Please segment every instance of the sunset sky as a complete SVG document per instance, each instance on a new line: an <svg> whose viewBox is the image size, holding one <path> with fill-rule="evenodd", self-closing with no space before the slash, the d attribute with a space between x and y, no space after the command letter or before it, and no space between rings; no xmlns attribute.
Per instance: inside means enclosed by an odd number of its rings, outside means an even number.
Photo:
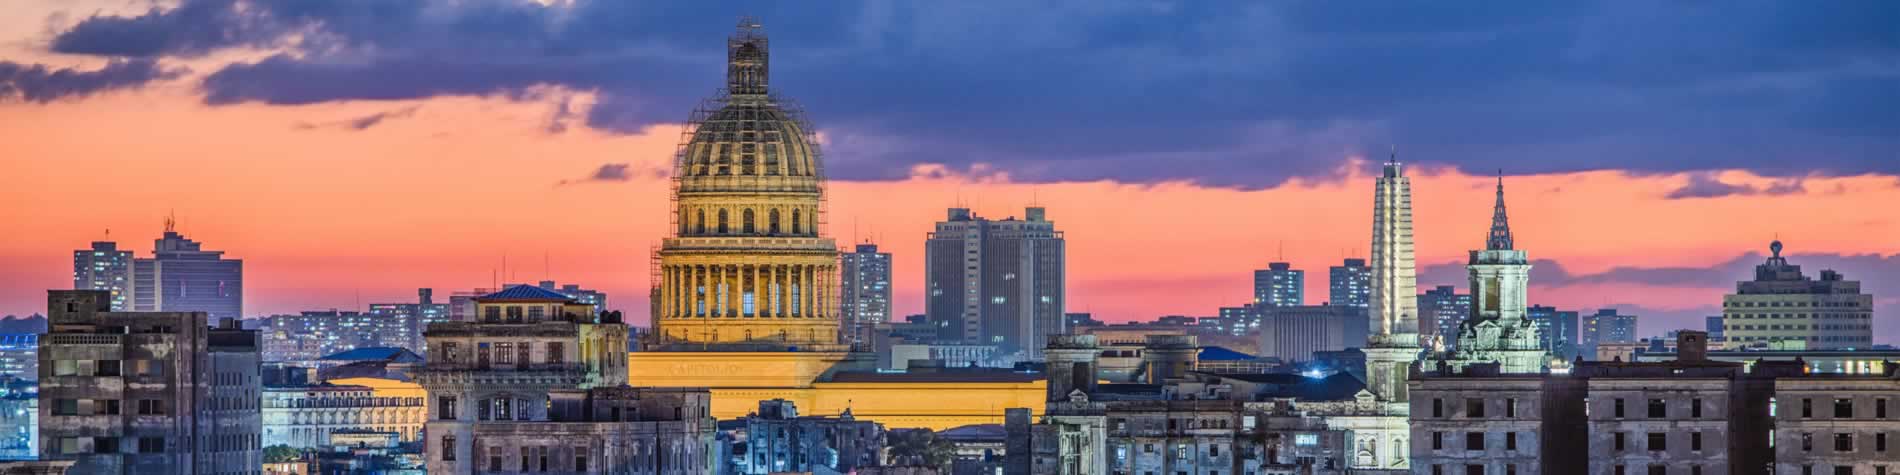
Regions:
<svg viewBox="0 0 1900 475"><path fill-rule="evenodd" d="M1206 315L1249 300L1251 270L1283 257L1308 272L1308 301L1325 301L1325 267L1368 253L1373 171L1392 149L1413 168L1420 287L1464 283L1463 254L1483 244L1497 172L1502 169L1517 246L1534 258L1531 301L1580 311L1612 306L1642 315L1644 336L1700 324L1778 239L1811 275L1832 267L1876 294L1876 342L1900 341L1900 6L1900 2L1551 2L1555 5L1403 3L1372 11L1337 2L937 2L763 2L251 0L12 0L0 25L0 255L0 315L44 312L45 290L71 286L71 252L105 236L147 256L167 214L176 212L183 234L246 261L246 314L257 315L411 300L418 286L447 291L489 286L506 258L509 282L549 279L601 289L644 322L649 252L665 234L669 161L689 110L723 83L724 39L740 14L758 15L772 39L773 90L801 102L820 132L830 177L828 232L842 244L869 238L895 255L897 314L922 313L923 238L947 207L965 205L988 217L1020 216L1029 203L1044 205L1067 238L1069 307L1114 322L1173 314Z"/></svg>

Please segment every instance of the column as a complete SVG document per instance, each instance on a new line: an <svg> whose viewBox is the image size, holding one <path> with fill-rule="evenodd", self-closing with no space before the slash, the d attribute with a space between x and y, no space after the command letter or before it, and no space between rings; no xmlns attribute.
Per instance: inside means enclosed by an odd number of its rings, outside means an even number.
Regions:
<svg viewBox="0 0 1900 475"><path fill-rule="evenodd" d="M656 319L668 318L672 314L674 303L672 300L673 292L672 285L676 282L671 278L672 270L671 266L663 266L659 277L661 281L654 284L660 289L660 315Z"/></svg>
<svg viewBox="0 0 1900 475"><path fill-rule="evenodd" d="M723 264L713 268L712 274L713 278L709 286L709 297L712 317L723 317L725 309L725 298L724 285L725 270Z"/></svg>
<svg viewBox="0 0 1900 475"><path fill-rule="evenodd" d="M805 265L801 266L802 274L801 280L805 294L801 305L803 308L802 313L806 318L810 318L814 317L815 298L817 293L814 285L817 280L813 274L815 269L814 266Z"/></svg>
<svg viewBox="0 0 1900 475"><path fill-rule="evenodd" d="M752 278L753 299L754 307L752 315L755 318L765 317L766 302L765 287L763 279L764 273L764 265L752 265L750 274Z"/></svg>

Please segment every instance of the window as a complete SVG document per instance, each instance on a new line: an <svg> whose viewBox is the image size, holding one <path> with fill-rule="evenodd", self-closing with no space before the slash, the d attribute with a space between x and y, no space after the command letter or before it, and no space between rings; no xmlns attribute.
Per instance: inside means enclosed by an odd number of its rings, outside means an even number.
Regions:
<svg viewBox="0 0 1900 475"><path fill-rule="evenodd" d="M523 319L523 314L522 307L518 305L511 305L506 307L506 318L508 323L520 323Z"/></svg>
<svg viewBox="0 0 1900 475"><path fill-rule="evenodd" d="M1834 475L1853 475L1853 467L1850 465L1838 465L1834 467Z"/></svg>
<svg viewBox="0 0 1900 475"><path fill-rule="evenodd" d="M455 420L458 418L456 413L457 407L456 397L452 396L441 396L438 400L438 420ZM453 459L444 459L448 461Z"/></svg>
<svg viewBox="0 0 1900 475"><path fill-rule="evenodd" d="M1506 464L1506 471L1505 475L1517 475L1517 464Z"/></svg>
<svg viewBox="0 0 1900 475"><path fill-rule="evenodd" d="M1626 475L1626 470L1624 465L1614 465L1614 469L1613 471L1614 475Z"/></svg>
<svg viewBox="0 0 1900 475"><path fill-rule="evenodd" d="M1885 452L1887 449L1887 435L1885 432L1875 433L1875 452Z"/></svg>
<svg viewBox="0 0 1900 475"><path fill-rule="evenodd" d="M1667 451L1667 433L1653 432L1647 435L1647 449L1651 451Z"/></svg>
<svg viewBox="0 0 1900 475"><path fill-rule="evenodd" d="M1516 418L1515 398L1507 398L1505 401L1505 417L1510 418Z"/></svg>
<svg viewBox="0 0 1900 475"><path fill-rule="evenodd" d="M564 358L563 343L559 342L548 342L546 346L547 355L545 357L545 361L550 364L560 364L564 363Z"/></svg>
<svg viewBox="0 0 1900 475"><path fill-rule="evenodd" d="M1442 465L1432 465L1431 469L1433 475L1443 475L1443 469Z"/></svg>
<svg viewBox="0 0 1900 475"><path fill-rule="evenodd" d="M162 415L166 413L162 400L146 399L138 400L138 415Z"/></svg>
<svg viewBox="0 0 1900 475"><path fill-rule="evenodd" d="M1666 465L1653 464L1648 466L1648 475L1667 475Z"/></svg>
<svg viewBox="0 0 1900 475"><path fill-rule="evenodd" d="M1881 419L1887 419L1887 415L1888 399L1884 398L1875 400L1875 417Z"/></svg>
<svg viewBox="0 0 1900 475"><path fill-rule="evenodd" d="M1853 400L1849 398L1840 398L1834 400L1833 418L1850 419L1854 417L1853 412Z"/></svg>
<svg viewBox="0 0 1900 475"><path fill-rule="evenodd" d="M1626 433L1622 432L1614 433L1613 450L1617 451L1621 451L1625 449L1626 441Z"/></svg>
<svg viewBox="0 0 1900 475"><path fill-rule="evenodd" d="M489 447L489 455L488 459L489 471L496 472L502 471L502 448L498 447Z"/></svg>
<svg viewBox="0 0 1900 475"><path fill-rule="evenodd" d="M1813 408L1812 399L1804 398L1802 401L1801 418L1811 418L1812 416Z"/></svg>
<svg viewBox="0 0 1900 475"><path fill-rule="evenodd" d="M495 343L495 357L496 363L503 364L512 364L514 361L514 349L512 343Z"/></svg>
<svg viewBox="0 0 1900 475"><path fill-rule="evenodd" d="M1432 450L1443 450L1443 432L1432 432Z"/></svg>
<svg viewBox="0 0 1900 475"><path fill-rule="evenodd" d="M1800 435L1801 443L1801 450L1805 452L1812 451L1812 433L1803 433Z"/></svg>
<svg viewBox="0 0 1900 475"><path fill-rule="evenodd" d="M444 342L442 350L442 361L449 363L453 363L457 361L458 343L454 342ZM496 309L490 308L491 311Z"/></svg>
<svg viewBox="0 0 1900 475"><path fill-rule="evenodd" d="M1471 418L1481 418L1485 416L1484 411L1484 399L1466 399L1466 417Z"/></svg>
<svg viewBox="0 0 1900 475"><path fill-rule="evenodd" d="M588 461L587 456L582 453L583 449L578 447L574 450L577 454L575 458L574 467L575 471L580 472L586 472L588 469Z"/></svg>
<svg viewBox="0 0 1900 475"><path fill-rule="evenodd" d="M1616 398L1614 401L1614 409L1613 413L1615 418L1620 418L1624 417L1625 409L1624 399L1620 398Z"/></svg>
<svg viewBox="0 0 1900 475"><path fill-rule="evenodd" d="M79 407L78 400L74 399L55 399L52 411L52 415L79 415Z"/></svg>
<svg viewBox="0 0 1900 475"><path fill-rule="evenodd" d="M1465 467L1465 475L1484 475L1484 466L1480 464L1467 464Z"/></svg>
<svg viewBox="0 0 1900 475"><path fill-rule="evenodd" d="M441 454L440 459L443 461L456 461L456 438L452 435L446 435L441 438ZM444 398L451 400L454 398Z"/></svg>
<svg viewBox="0 0 1900 475"><path fill-rule="evenodd" d="M1853 452L1853 435L1850 433L1838 433L1834 435L1834 450L1837 452Z"/></svg>
<svg viewBox="0 0 1900 475"><path fill-rule="evenodd" d="M111 454L120 452L119 438L115 437L93 437L94 444L93 453L98 454Z"/></svg>
<svg viewBox="0 0 1900 475"><path fill-rule="evenodd" d="M499 322L501 315L501 311L500 307L495 307L491 306L484 309L483 314L485 320L491 322Z"/></svg>
<svg viewBox="0 0 1900 475"><path fill-rule="evenodd" d="M1702 418L1702 400L1699 398L1695 398L1691 400L1691 418Z"/></svg>
<svg viewBox="0 0 1900 475"><path fill-rule="evenodd" d="M1444 405L1442 399L1434 398L1432 401L1432 416L1436 418L1440 418L1444 417Z"/></svg>
<svg viewBox="0 0 1900 475"><path fill-rule="evenodd" d="M138 439L138 453L144 454L159 453L164 452L165 444L165 439L160 437L142 437Z"/></svg>
<svg viewBox="0 0 1900 475"><path fill-rule="evenodd" d="M522 342L517 345L517 361L519 365L527 365L531 363L531 343L527 342Z"/></svg>
<svg viewBox="0 0 1900 475"><path fill-rule="evenodd" d="M1508 450L1517 450L1517 437L1516 432L1506 432L1505 449Z"/></svg>
<svg viewBox="0 0 1900 475"><path fill-rule="evenodd" d="M1702 465L1691 465L1690 470L1690 475L1702 475Z"/></svg>
<svg viewBox="0 0 1900 475"><path fill-rule="evenodd" d="M1663 399L1649 399L1647 409L1647 417L1657 419L1666 418L1666 401Z"/></svg>
<svg viewBox="0 0 1900 475"><path fill-rule="evenodd" d="M1702 439L1703 441L1702 432L1691 432L1691 451L1702 451Z"/></svg>
<svg viewBox="0 0 1900 475"><path fill-rule="evenodd" d="M1477 451L1481 451L1485 449L1485 441L1483 432L1471 432L1466 434L1466 450Z"/></svg>

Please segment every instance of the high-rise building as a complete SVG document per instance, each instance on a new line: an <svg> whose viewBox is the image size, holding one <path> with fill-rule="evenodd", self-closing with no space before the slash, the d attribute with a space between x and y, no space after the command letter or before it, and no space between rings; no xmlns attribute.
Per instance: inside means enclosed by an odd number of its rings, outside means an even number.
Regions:
<svg viewBox="0 0 1900 475"><path fill-rule="evenodd" d="M1292 269L1289 262L1271 262L1266 269L1254 270L1254 302L1259 305L1272 306L1297 306L1304 305L1304 270Z"/></svg>
<svg viewBox="0 0 1900 475"><path fill-rule="evenodd" d="M892 268L891 253L879 252L876 244L864 243L856 245L854 252L841 254L842 291L840 301L842 308L840 314L846 332L854 345L867 344L871 339L871 332L877 325L891 321L892 288L891 284Z"/></svg>
<svg viewBox="0 0 1900 475"><path fill-rule="evenodd" d="M1841 274L1832 270L1823 270L1817 280L1803 275L1800 266L1790 264L1781 256L1782 244L1778 239L1770 245L1772 256L1763 264L1757 266L1754 280L1737 282L1737 292L1723 297L1725 337L1730 346L1757 347L1791 350L1868 348L1872 346L1872 295L1861 292L1860 282L1845 280Z"/></svg>
<svg viewBox="0 0 1900 475"><path fill-rule="evenodd" d="M1346 306L1316 305L1285 307L1259 307L1260 356L1278 358L1284 362L1297 362L1312 361L1316 352L1340 351L1349 348L1362 348L1366 346L1368 320L1364 309Z"/></svg>
<svg viewBox="0 0 1900 475"><path fill-rule="evenodd" d="M1420 340L1423 345L1436 351L1445 351L1456 347L1459 329L1470 314L1473 303L1471 294L1458 292L1454 286L1445 285L1436 287L1417 296L1417 308L1420 313Z"/></svg>
<svg viewBox="0 0 1900 475"><path fill-rule="evenodd" d="M710 397L705 389L639 389L627 387L627 327L612 314L594 315L591 307L568 296L529 285L518 285L475 299L475 321L430 324L427 365L413 374L430 398L425 428L428 473L527 472L591 473L602 467L644 467L652 473L703 473L711 468L712 421L708 410Z"/></svg>
<svg viewBox="0 0 1900 475"><path fill-rule="evenodd" d="M1343 260L1342 265L1329 267L1329 304L1333 305L1366 308L1370 307L1371 283L1371 270L1364 259L1351 258Z"/></svg>
<svg viewBox="0 0 1900 475"><path fill-rule="evenodd" d="M1536 324L1542 348L1554 358L1569 361L1577 355L1577 337L1579 330L1579 312L1559 310L1553 307L1534 305L1526 308L1526 317Z"/></svg>
<svg viewBox="0 0 1900 475"><path fill-rule="evenodd" d="M239 259L225 259L222 251L203 250L201 244L175 232L172 221L168 219L163 236L155 241L152 258L133 259L129 300L132 311L151 312L205 312L210 319L242 318L243 302L243 261Z"/></svg>
<svg viewBox="0 0 1900 475"><path fill-rule="evenodd" d="M263 357L266 362L309 362L325 356L360 348L385 347L406 349L416 353L421 347L412 338L413 322L405 318L396 318L350 311L329 310L325 311L304 311L297 315L276 315L264 318L259 328L263 336Z"/></svg>
<svg viewBox="0 0 1900 475"><path fill-rule="evenodd" d="M422 354L427 350L423 346L422 332L428 324L449 321L450 317L450 305L443 303L434 303L433 298L433 290L429 288L418 288L418 301L414 303L374 303L369 305L366 313L379 319L397 321L408 328L410 346L404 347L415 353Z"/></svg>
<svg viewBox="0 0 1900 475"><path fill-rule="evenodd" d="M1484 249L1470 251L1468 266L1473 303L1469 317L1459 327L1458 346L1445 361L1456 369L1475 364L1499 364L1499 371L1507 374L1534 374L1543 372L1548 362L1536 324L1526 317L1528 280L1531 267L1525 251L1515 249L1513 235L1509 227L1504 197L1503 182L1499 177L1493 218Z"/></svg>
<svg viewBox="0 0 1900 475"><path fill-rule="evenodd" d="M1037 360L1049 334L1063 333L1065 295L1065 248L1063 234L1046 218L1043 207L1029 207L1023 219L992 220L972 214L968 208L949 208L946 221L938 222L926 242L927 316L939 329L939 341L997 345L1001 354L1022 354Z"/></svg>
<svg viewBox="0 0 1900 475"><path fill-rule="evenodd" d="M1409 181L1395 155L1385 163L1375 185L1371 265L1373 269L1368 347L1364 349L1367 357L1367 389L1382 401L1399 403L1407 401L1406 379L1411 367L1421 356L1418 338L1419 332L1411 198Z"/></svg>
<svg viewBox="0 0 1900 475"><path fill-rule="evenodd" d="M128 311L128 295L132 277L131 270L134 257L132 251L123 251L118 249L116 243L111 241L93 241L90 249L74 250L74 289L110 291L112 296L111 304L113 311Z"/></svg>
<svg viewBox="0 0 1900 475"><path fill-rule="evenodd" d="M226 320L217 328L207 327L206 312L111 312L109 291L94 290L49 290L49 327L40 356L41 459L76 461L72 472L94 474L153 474L254 473L262 462L259 363L256 332L237 328L236 320Z"/></svg>
<svg viewBox="0 0 1900 475"><path fill-rule="evenodd" d="M1637 315L1620 314L1616 309L1606 308L1583 318L1582 328L1579 334L1579 349L1586 360L1596 360L1600 344L1637 344L1637 325L1638 319Z"/></svg>

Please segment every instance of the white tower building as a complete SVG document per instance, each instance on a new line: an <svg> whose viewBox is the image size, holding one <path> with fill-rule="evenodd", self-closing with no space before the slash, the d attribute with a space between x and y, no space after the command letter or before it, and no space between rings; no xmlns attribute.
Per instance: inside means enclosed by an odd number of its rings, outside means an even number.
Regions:
<svg viewBox="0 0 1900 475"><path fill-rule="evenodd" d="M1547 363L1547 356L1540 343L1536 324L1526 317L1528 273L1531 268L1525 251L1514 249L1514 240L1508 224L1501 177L1498 184L1493 218L1485 249L1470 251L1468 266L1472 299L1471 312L1458 329L1458 347L1448 361L1456 370L1472 364L1498 363L1503 374L1528 374L1543 373Z"/></svg>
<svg viewBox="0 0 1900 475"><path fill-rule="evenodd" d="M1363 350L1367 356L1368 389L1382 401L1407 402L1406 381L1410 367L1419 357L1416 287L1411 198L1409 181L1395 157L1384 164L1382 176L1378 178L1375 193L1371 262L1372 272L1371 304L1368 347Z"/></svg>

